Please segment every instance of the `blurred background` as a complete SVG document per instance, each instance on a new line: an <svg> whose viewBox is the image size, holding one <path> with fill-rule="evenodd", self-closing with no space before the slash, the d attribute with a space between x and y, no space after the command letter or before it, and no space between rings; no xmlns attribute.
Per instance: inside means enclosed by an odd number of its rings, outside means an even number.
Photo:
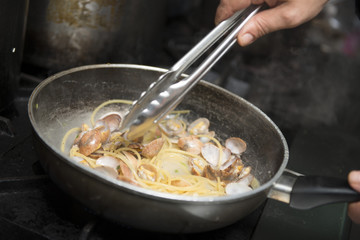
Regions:
<svg viewBox="0 0 360 240"><path fill-rule="evenodd" d="M354 104L359 101L356 96L359 73L359 27L360 23L354 12L355 1L344 1L338 0L329 2L322 13L314 20L297 28L273 33L257 41L252 45L245 48L236 47L219 62L205 79L229 89L246 98L270 115L277 124L287 129L304 126L331 125L342 123L343 127L359 132L360 115L356 113L358 107ZM66 69L83 65L99 63L131 63L169 68L214 27L214 16L218 1L155 0L150 4L145 1L106 0L92 1L71 0L65 2L58 0L39 0L30 2L25 33L22 67L22 71L43 78Z"/></svg>
<svg viewBox="0 0 360 240"><path fill-rule="evenodd" d="M27 117L26 105L29 96L36 85L46 78L60 71L83 65L102 63L127 63L169 68L214 27L214 18L218 0L101 0L3 0L0 15L0 123L2 150L0 162L6 168L0 169L0 186L6 187L0 195L9 196L0 200L3 205L0 209L1 222L7 226L0 234L7 234L6 229L14 233L15 226L24 226L38 237L43 234L45 238L62 239L64 231L78 236L85 233L83 225L73 222L71 216L67 216L65 223L62 216L57 215L57 209L46 209L61 220L55 221L52 231L41 230L44 223L29 216L24 217L16 211L16 198L11 181L14 177L44 183L37 178L44 175L39 166L29 138L31 132ZM331 0L315 19L297 28L279 31L263 37L247 47L234 46L213 68L203 79L225 88L251 102L267 114L279 127L287 139L290 149L289 168L302 173L346 177L350 169L360 169L360 21L355 12L355 0ZM359 239L359 226L353 225L346 215L346 204L305 212L294 211L281 204L269 200L259 212L247 219L251 226L242 222L232 228L214 234L229 239L239 235L249 239L260 239L264 236L277 234L278 239L294 239L312 236L318 239ZM39 201L46 202L50 199L39 197ZM46 210L33 209L38 214ZM240 225L242 233L235 232ZM97 239L102 237L101 232L96 234ZM26 192L29 183L21 191Z"/></svg>

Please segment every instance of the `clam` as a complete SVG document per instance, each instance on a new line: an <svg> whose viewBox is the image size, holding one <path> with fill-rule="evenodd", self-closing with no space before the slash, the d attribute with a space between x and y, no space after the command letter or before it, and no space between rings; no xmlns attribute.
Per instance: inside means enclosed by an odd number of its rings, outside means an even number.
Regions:
<svg viewBox="0 0 360 240"><path fill-rule="evenodd" d="M208 165L204 162L206 161L202 161L198 158L191 158L189 161L189 165L191 168L191 173L194 175L199 176L203 175L203 174L204 167Z"/></svg>
<svg viewBox="0 0 360 240"><path fill-rule="evenodd" d="M206 136L202 136L199 138L202 143L206 143L211 141L212 140L208 137L215 137L215 133L214 131L210 131L206 133Z"/></svg>
<svg viewBox="0 0 360 240"><path fill-rule="evenodd" d="M252 190L252 188L247 185L243 183L234 182L226 185L225 190L226 194L230 194L228 195L234 194L238 194L247 192Z"/></svg>
<svg viewBox="0 0 360 240"><path fill-rule="evenodd" d="M122 119L119 113L113 112L111 113L109 113L101 117L99 121L101 121L109 128L110 132L113 132L119 129L120 125ZM96 126L96 123L95 124Z"/></svg>
<svg viewBox="0 0 360 240"><path fill-rule="evenodd" d="M134 157L134 155L128 152L124 151L123 153L127 159L128 159L130 163L133 167L135 170L138 164L138 160Z"/></svg>
<svg viewBox="0 0 360 240"><path fill-rule="evenodd" d="M251 167L249 166L244 168L243 168L239 176L239 180L240 179L247 177L251 172Z"/></svg>
<svg viewBox="0 0 360 240"><path fill-rule="evenodd" d="M145 146L144 147L142 151L142 155L147 158L151 158L155 156L161 149L165 141L164 139L160 138L159 138L152 141Z"/></svg>
<svg viewBox="0 0 360 240"><path fill-rule="evenodd" d="M116 169L118 168L120 162L121 161L116 158L111 156L103 156L99 158L96 161L96 165L102 166L106 166Z"/></svg>
<svg viewBox="0 0 360 240"><path fill-rule="evenodd" d="M209 120L206 118L198 118L198 119L194 121L188 126L187 130L191 135L195 135L206 134L209 132L209 128L210 124Z"/></svg>
<svg viewBox="0 0 360 240"><path fill-rule="evenodd" d="M99 158L96 160L96 164L97 166L93 169L113 178L116 178L118 175L118 168L121 163L119 160L113 157L109 156L104 156Z"/></svg>
<svg viewBox="0 0 360 240"><path fill-rule="evenodd" d="M242 183L249 186L251 185L253 180L254 180L254 176L252 174L248 174L248 175L242 178L238 181L236 182L238 183Z"/></svg>
<svg viewBox="0 0 360 240"><path fill-rule="evenodd" d="M184 132L185 132L185 127L183 123L180 119L175 118L171 118L171 119L166 120L159 124L159 126L161 129L167 136L172 137L177 136Z"/></svg>
<svg viewBox="0 0 360 240"><path fill-rule="evenodd" d="M99 129L93 129L82 134L82 135L78 143L79 148L79 152L84 155L87 156L94 152L100 148L102 144L101 142L102 138L102 135Z"/></svg>
<svg viewBox="0 0 360 240"><path fill-rule="evenodd" d="M232 138L228 138L225 143L225 147L229 149L231 152L231 153L239 155L245 151L247 146L245 141L240 138L234 137L230 137Z"/></svg>
<svg viewBox="0 0 360 240"><path fill-rule="evenodd" d="M201 149L201 153L205 160L214 168L218 168L219 164L219 161L220 151L218 147L211 143L205 143ZM221 165L229 160L231 156L231 154L230 150L226 148L222 148L222 154Z"/></svg>
<svg viewBox="0 0 360 240"><path fill-rule="evenodd" d="M254 176L251 174L247 174L247 175L238 181L236 182L229 183L225 188L226 193L229 194L234 194L247 192L252 190L252 188L250 187L254 179ZM243 168L246 169L248 168Z"/></svg>
<svg viewBox="0 0 360 240"><path fill-rule="evenodd" d="M221 165L220 170L224 170L230 167L236 162L241 161L240 159L233 155L231 155L231 157L225 162Z"/></svg>
<svg viewBox="0 0 360 240"><path fill-rule="evenodd" d="M140 165L137 170L138 176L143 179L153 181L153 182L156 181L158 173L157 174L157 169L152 165L151 164L147 164L145 163Z"/></svg>
<svg viewBox="0 0 360 240"><path fill-rule="evenodd" d="M134 183L136 182L134 174L128 165L126 164L122 161L121 160L119 165L120 173L118 177L119 180L122 180L130 183ZM127 159L132 168L135 169L137 168L138 162L136 158L131 154L127 152L123 152L124 155Z"/></svg>
<svg viewBox="0 0 360 240"><path fill-rule="evenodd" d="M200 154L203 143L196 137L192 135L190 136L179 138L178 143L179 148L183 150L191 153L196 155Z"/></svg>
<svg viewBox="0 0 360 240"><path fill-rule="evenodd" d="M102 119L98 120L95 124L94 129L91 129L85 124L82 125L82 131L75 140L75 144L78 144L79 148L79 152L87 156L88 156L100 148L102 145L107 143L111 136L110 133L113 131L117 130L120 124L121 118L118 114L111 114L106 116Z"/></svg>
<svg viewBox="0 0 360 240"><path fill-rule="evenodd" d="M201 150L201 154L208 163L209 164L202 169L202 176L206 177L213 180L219 178L225 182L230 182L235 181L243 177L247 176L250 172L251 168L249 167L245 168L241 160L237 155L233 155L228 148L222 148L222 159L219 167L219 155L220 151L219 148L211 143L205 143ZM199 170L193 167L193 173L195 170Z"/></svg>

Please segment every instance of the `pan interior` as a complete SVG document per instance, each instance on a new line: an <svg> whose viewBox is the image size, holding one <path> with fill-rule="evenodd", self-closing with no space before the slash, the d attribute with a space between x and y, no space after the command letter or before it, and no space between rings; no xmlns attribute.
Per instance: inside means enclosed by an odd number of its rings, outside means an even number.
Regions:
<svg viewBox="0 0 360 240"><path fill-rule="evenodd" d="M67 143L64 154L60 150L62 140L66 132L74 127L79 127L83 123L90 123L90 115L99 104L112 99L136 100L147 87L162 74L163 70L150 67L134 65L112 65L108 64L87 66L60 73L49 78L37 87L32 96L29 103L29 112L31 121L35 130L42 140L56 152L63 155L65 161L72 161L66 157L71 141ZM278 172L282 171L287 161L287 146L282 134L266 115L247 101L221 88L205 82L201 82L194 87L177 108L179 110L191 110L187 120L193 120L199 117L207 117L210 121L210 130L215 131L218 138L224 140L229 137L240 137L246 141L248 147L242 158L246 165L251 165L254 176L263 184L269 182ZM111 104L100 111L106 112L111 111L125 111L126 105Z"/></svg>

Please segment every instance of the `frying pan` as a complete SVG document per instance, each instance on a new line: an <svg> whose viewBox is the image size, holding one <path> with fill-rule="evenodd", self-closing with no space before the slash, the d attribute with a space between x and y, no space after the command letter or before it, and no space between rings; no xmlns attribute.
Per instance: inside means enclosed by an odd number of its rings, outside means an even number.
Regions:
<svg viewBox="0 0 360 240"><path fill-rule="evenodd" d="M202 232L220 228L231 224L254 211L269 197L288 202L291 206L304 209L332 202L358 200L360 195L350 189L345 180L331 179L315 177L305 177L286 169L289 153L286 141L278 127L259 109L244 99L208 82L202 81L191 90L176 109L190 110L189 121L205 116L211 121L210 130L214 130L219 138L240 137L246 141L248 147L242 158L246 165L252 166L253 173L262 185L254 190L246 193L216 197L182 196L149 190L107 177L70 159L67 153L71 144L70 139L65 146L65 152L62 152L60 146L65 133L72 128L88 122L95 107L110 99L121 99L136 100L145 89L167 70L148 66L119 64L101 64L78 67L51 76L38 85L31 95L28 105L28 113L33 128L34 142L41 164L55 183L67 193L104 218L132 227L145 230L176 233ZM105 107L98 114L110 111L125 111L123 105L112 104Z"/></svg>

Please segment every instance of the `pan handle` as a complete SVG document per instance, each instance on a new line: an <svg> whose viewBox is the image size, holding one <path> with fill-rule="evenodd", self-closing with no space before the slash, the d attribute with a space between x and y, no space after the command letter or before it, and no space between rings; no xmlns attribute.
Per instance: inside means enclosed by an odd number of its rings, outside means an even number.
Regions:
<svg viewBox="0 0 360 240"><path fill-rule="evenodd" d="M360 194L351 188L346 179L341 179L333 177L307 176L299 176L296 181L294 185L291 193L289 205L294 208L299 209L308 209L319 206L331 203L344 202L349 202L360 201Z"/></svg>
<svg viewBox="0 0 360 240"><path fill-rule="evenodd" d="M311 176L305 176L290 170L285 170L284 174L278 180L270 191L268 197L274 199L288 203L292 208L301 209L308 209L332 203L360 201L360 194L351 188L346 179L341 179L333 177Z"/></svg>

